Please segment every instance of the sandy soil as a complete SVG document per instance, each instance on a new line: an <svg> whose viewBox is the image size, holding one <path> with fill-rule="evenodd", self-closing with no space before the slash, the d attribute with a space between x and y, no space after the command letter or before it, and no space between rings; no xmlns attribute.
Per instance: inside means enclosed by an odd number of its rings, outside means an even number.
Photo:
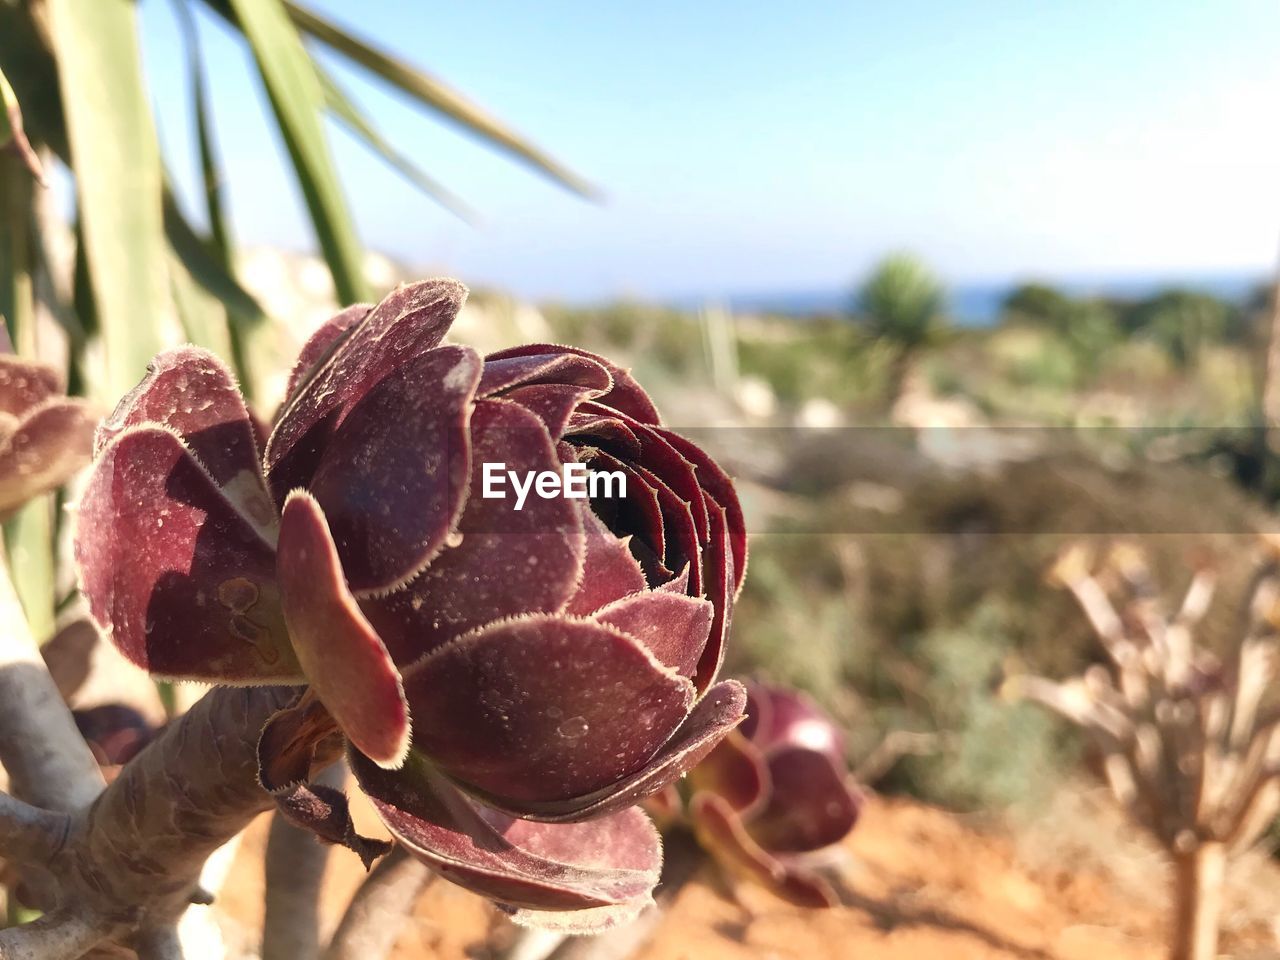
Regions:
<svg viewBox="0 0 1280 960"><path fill-rule="evenodd" d="M906 800L873 798L847 846L843 874L849 905L829 911L801 911L748 884L729 884L712 869L705 869L679 895L666 921L638 956L639 960L741 960L752 958L915 960L1154 960L1161 957L1163 872L1157 856L1135 847L1131 838L1122 844L1105 839L1116 824L1046 823L1016 836L1007 829L980 829L964 818ZM511 926L484 902L446 883L436 883L422 898L396 949L397 960L479 960L498 956L511 937ZM265 818L246 833L217 908L229 940L248 957L261 919L261 858L266 830ZM1227 917L1223 948L1227 955L1252 960L1280 955L1267 947L1275 940L1256 903ZM331 859L324 897L325 924L331 925L363 874L356 859L338 850ZM1260 886L1280 891L1280 870L1260 861L1253 863L1247 884L1256 902ZM1098 851L1125 860L1120 870L1100 859ZM1093 838L1087 852L1072 838L1083 831Z"/></svg>

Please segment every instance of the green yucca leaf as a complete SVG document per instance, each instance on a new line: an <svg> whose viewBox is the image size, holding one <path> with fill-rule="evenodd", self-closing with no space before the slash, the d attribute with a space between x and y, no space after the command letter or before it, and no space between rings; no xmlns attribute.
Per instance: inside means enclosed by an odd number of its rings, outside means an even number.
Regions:
<svg viewBox="0 0 1280 960"><path fill-rule="evenodd" d="M3 524L3 535L12 581L32 633L39 644L52 637L55 626L55 614L54 499L51 494L43 494L25 504Z"/></svg>
<svg viewBox="0 0 1280 960"><path fill-rule="evenodd" d="M265 321L266 315L253 295L242 286L182 213L172 192L166 187L163 196L163 212L165 232L170 245L187 271L208 291L227 304L230 309L252 322Z"/></svg>
<svg viewBox="0 0 1280 960"><path fill-rule="evenodd" d="M218 159L212 134L206 74L195 18L187 0L174 0L174 5L186 48L190 77L193 111L196 127L197 146L202 184L213 252L230 271L233 266L233 251L223 198L224 176Z"/></svg>
<svg viewBox="0 0 1280 960"><path fill-rule="evenodd" d="M254 296L241 285L230 264L223 259L214 243L207 242L184 216L172 191L166 186L163 199L165 230L171 248L185 274L195 281L205 294L212 295L224 308L223 323L227 325L226 336L206 330L207 335L225 345L225 349L210 347L232 362L245 393L252 400L259 372L253 369L253 343L255 336L270 332L266 314ZM183 312L183 303L178 301L179 312ZM228 261L234 257L228 250Z"/></svg>
<svg viewBox="0 0 1280 960"><path fill-rule="evenodd" d="M571 191L588 198L598 198L597 189L498 120L438 79L359 39L304 7L286 0L284 5L293 21L303 31L392 85L422 105L444 116L468 132L513 155Z"/></svg>
<svg viewBox="0 0 1280 960"><path fill-rule="evenodd" d="M99 327L84 239L83 221L78 215L74 223L75 251L72 279L71 306L85 334L80 340L73 339L70 344L67 374L69 394L86 395L89 381L86 356L89 338L97 334Z"/></svg>
<svg viewBox="0 0 1280 960"><path fill-rule="evenodd" d="M16 351L28 357L36 357L36 313L35 290L36 247L33 228L34 183L27 175L24 161L14 154L0 153L0 264L4 267L0 282L0 309L6 320L9 337ZM15 589L35 637L42 641L52 634L54 617L54 533L52 499L48 496L39 496L19 509L4 525L3 536Z"/></svg>
<svg viewBox="0 0 1280 960"><path fill-rule="evenodd" d="M30 235L31 181L16 156L0 152L0 316L6 327L8 341L17 345L19 334L30 330L31 322L33 280L30 262Z"/></svg>
<svg viewBox="0 0 1280 960"><path fill-rule="evenodd" d="M20 157L31 174L38 181L44 184L44 172L38 156L32 147L24 130L22 114L17 98L4 73L0 70L0 149L6 149L16 153Z"/></svg>
<svg viewBox="0 0 1280 960"><path fill-rule="evenodd" d="M194 280L176 253L171 253L169 264L169 274L172 292L179 319L187 339L192 343L210 350L228 360L232 355L232 347L228 325L226 308L220 301Z"/></svg>
<svg viewBox="0 0 1280 960"><path fill-rule="evenodd" d="M121 396L141 378L150 359L160 349L162 323L170 308L164 268L166 261L161 202L161 171L159 149L143 79L137 37L136 4L128 0L49 0L48 7L61 85L61 92L94 299L106 354L106 391Z"/></svg>
<svg viewBox="0 0 1280 960"><path fill-rule="evenodd" d="M317 72L324 90L326 103L330 112L367 146L382 157L385 162L400 173L412 184L462 220L469 223L476 223L477 215L459 197L430 176L411 159L398 150L373 126L329 73L317 62Z"/></svg>
<svg viewBox="0 0 1280 960"><path fill-rule="evenodd" d="M253 52L305 198L323 253L332 273L339 299L345 304L368 299L363 271L362 252L329 150L322 123L324 96L313 63L280 0L229 0L237 20Z"/></svg>
<svg viewBox="0 0 1280 960"><path fill-rule="evenodd" d="M240 287L235 278L235 253L223 196L225 180L213 137L206 74L196 21L188 0L174 0L187 49L200 169L206 213L210 229L209 248L217 264L204 266L201 272L211 281L216 272L220 281L216 286L205 284L206 289L218 294L223 301L229 356L246 398L253 399L258 378L253 371L251 342L266 318L255 303L244 303L245 298L252 300ZM178 212L167 195L166 216L169 221L169 211ZM184 232L194 238L194 232L183 221ZM187 259L199 252L192 246Z"/></svg>

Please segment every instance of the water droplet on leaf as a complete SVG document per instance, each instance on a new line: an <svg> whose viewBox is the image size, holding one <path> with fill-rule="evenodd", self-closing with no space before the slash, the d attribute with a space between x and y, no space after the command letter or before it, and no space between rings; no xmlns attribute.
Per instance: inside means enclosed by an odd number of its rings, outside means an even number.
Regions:
<svg viewBox="0 0 1280 960"><path fill-rule="evenodd" d="M560 736L569 739L577 739L585 735L589 729L589 724L587 720L579 715L566 720L558 726L557 731Z"/></svg>

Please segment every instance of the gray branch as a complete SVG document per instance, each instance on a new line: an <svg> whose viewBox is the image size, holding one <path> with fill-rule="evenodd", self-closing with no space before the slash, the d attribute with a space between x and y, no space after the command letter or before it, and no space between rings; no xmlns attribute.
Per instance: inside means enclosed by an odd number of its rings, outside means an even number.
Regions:
<svg viewBox="0 0 1280 960"><path fill-rule="evenodd" d="M4 793L0 793L0 856L7 860L23 863L45 863L52 859L65 844L71 825L70 815L36 807Z"/></svg>
<svg viewBox="0 0 1280 960"><path fill-rule="evenodd" d="M319 897L331 846L320 842L312 832L293 825L280 812L273 815L268 839L265 861L265 910L262 949L262 960L316 960L320 953L319 916ZM317 779L317 783L341 790L345 779L345 766L339 762L328 768Z"/></svg>
<svg viewBox="0 0 1280 960"><path fill-rule="evenodd" d="M105 785L100 770L41 658L9 576L6 562L0 561L0 764L8 773L13 794L47 809L74 812L89 805Z"/></svg>
<svg viewBox="0 0 1280 960"><path fill-rule="evenodd" d="M0 960L76 960L110 936L113 931L112 924L103 919L80 912L67 910L53 912L29 923L0 931Z"/></svg>
<svg viewBox="0 0 1280 960"><path fill-rule="evenodd" d="M390 953L412 914L413 906L434 877L430 869L397 846L372 871L354 895L324 955L324 960L384 960Z"/></svg>

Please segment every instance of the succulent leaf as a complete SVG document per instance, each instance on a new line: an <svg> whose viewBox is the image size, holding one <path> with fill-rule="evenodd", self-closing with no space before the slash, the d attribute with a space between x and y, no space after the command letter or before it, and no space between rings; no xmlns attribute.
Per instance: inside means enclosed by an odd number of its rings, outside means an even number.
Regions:
<svg viewBox="0 0 1280 960"><path fill-rule="evenodd" d="M318 501L302 490L291 493L282 512L277 568L284 615L299 663L312 688L353 745L378 764L391 768L402 766L409 748L409 715L400 676L381 640L360 611L343 578L339 555Z"/></svg>
<svg viewBox="0 0 1280 960"><path fill-rule="evenodd" d="M275 584L275 553L251 519L240 513L175 434L159 426L140 426L119 433L100 454L78 508L76 554L82 588L96 623L130 661L163 677L222 683L297 683L302 677L289 642Z"/></svg>
<svg viewBox="0 0 1280 960"><path fill-rule="evenodd" d="M307 484L317 467L323 446L354 405L386 376L409 360L437 347L465 299L467 291L463 285L453 280L430 280L399 287L365 315L289 399L269 440L264 459L270 489L280 504L290 490Z"/></svg>
<svg viewBox="0 0 1280 960"><path fill-rule="evenodd" d="M384 592L402 585L435 558L458 520L467 499L471 456L469 426L472 394L480 372L481 360L470 348L449 346L435 349L393 371L356 403L332 438L309 485L329 521L349 586L357 593Z"/></svg>
<svg viewBox="0 0 1280 960"><path fill-rule="evenodd" d="M486 626L430 654L405 672L405 687L414 719L416 746L456 780L515 804L564 800L603 789L641 768L683 723L693 695L690 683L656 661L637 640L603 624L539 613Z"/></svg>
<svg viewBox="0 0 1280 960"><path fill-rule="evenodd" d="M563 911L634 905L636 910L647 904L661 866L661 850L657 832L638 808L585 822L568 824L535 823L506 816L470 800L425 762L412 780L379 769L360 756L351 757L352 770L388 829L407 850L448 880L512 907L536 911Z"/></svg>

